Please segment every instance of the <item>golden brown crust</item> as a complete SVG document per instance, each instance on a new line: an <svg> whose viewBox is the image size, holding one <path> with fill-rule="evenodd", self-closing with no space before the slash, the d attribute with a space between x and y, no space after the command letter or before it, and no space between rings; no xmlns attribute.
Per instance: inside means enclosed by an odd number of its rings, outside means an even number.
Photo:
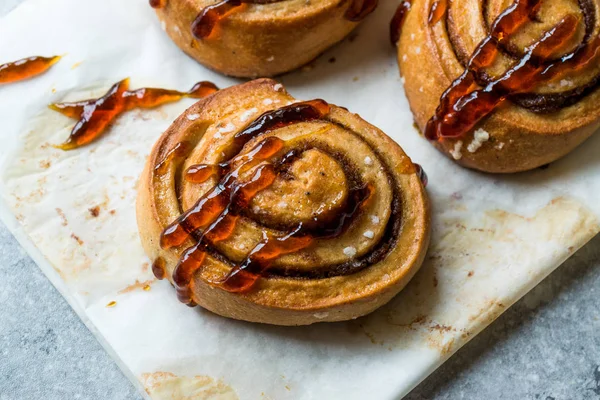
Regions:
<svg viewBox="0 0 600 400"><path fill-rule="evenodd" d="M209 68L228 75L239 77L273 76L293 70L311 61L328 48L341 40L353 30L359 23L350 21L343 16L351 2L345 0L323 0L308 3L304 0L290 0L269 4L250 4L242 11L232 13L222 20L213 34L207 38L199 40L192 35L191 27L194 20L205 7L217 3L211 0L169 0L165 7L156 10L158 16L171 39L186 53Z"/></svg>
<svg viewBox="0 0 600 400"><path fill-rule="evenodd" d="M509 101L478 123L474 130L457 139L446 139L433 143L440 151L463 166L488 172L507 173L529 170L557 160L571 151L594 133L600 126L600 97L599 82L593 80L600 76L600 66L596 66L578 74L537 88L535 93L561 93L579 87L591 86L586 95L573 104L542 112L535 112ZM442 94L464 70L463 66L478 44L488 33L487 25L511 3L491 0L484 11L479 0L460 0L451 2L448 18L432 26L427 23L433 0L416 0L407 16L398 45L398 60L404 80L404 87L417 125L423 133L428 120L433 116ZM544 4L538 16L541 22L523 26L515 36L516 47L521 48L539 38L544 30L552 27L565 15L579 9L576 2L561 0ZM495 66L496 73L505 71L515 60L502 56ZM477 130L489 139L483 141L479 148L474 140L474 135ZM597 22L600 11L597 0L592 0L593 13ZM596 23L589 37L597 36L600 31L600 24ZM575 39L581 40L585 29L581 25Z"/></svg>
<svg viewBox="0 0 600 400"><path fill-rule="evenodd" d="M221 315L243 320L281 325L302 325L318 322L347 320L369 313L387 302L404 287L423 262L429 239L429 213L426 193L412 163L399 146L383 133L354 114L331 105L331 111L324 119L277 129L258 138L271 135L283 138L292 147L303 141L316 150L306 150L290 170L295 179L285 181L278 187L276 182L254 199L254 217L240 222L231 240L224 241L218 251L238 263L256 243L255 235L263 230L252 219L260 220L260 212L277 207L283 200L294 205L274 218L287 221L301 215L294 210L315 206L305 196L330 199L332 191L340 190L340 196L348 195L345 188L333 182L326 184L319 180L325 173L335 177L335 170L340 169L348 176L347 166L334 162L327 151L347 157L350 168L375 189L358 214L342 235L332 239L318 239L307 249L282 257L274 264L274 268L311 272L348 258L347 248L352 247L360 258L387 240L388 228L396 221L401 222L396 236L390 239L393 245L382 260L352 273L319 278L272 275L261 278L249 292L241 294L230 293L209 283L225 276L232 267L210 256L193 278L193 298L201 306ZM165 227L181 214L181 209L187 209L214 184L191 184L181 179L181 171L193 164L217 161L220 153L235 134L264 112L279 108L295 101L279 84L267 78L226 89L198 102L177 119L156 143L140 181L137 208L137 217L142 243L150 259L163 258L166 262L166 277L170 279L183 251L194 243L190 239L180 247L164 250L159 246L159 238ZM174 146L184 141L193 145L187 157L176 161L163 173L158 173L156 167ZM306 187L311 187L314 193L305 193ZM303 169L303 156L309 164Z"/></svg>

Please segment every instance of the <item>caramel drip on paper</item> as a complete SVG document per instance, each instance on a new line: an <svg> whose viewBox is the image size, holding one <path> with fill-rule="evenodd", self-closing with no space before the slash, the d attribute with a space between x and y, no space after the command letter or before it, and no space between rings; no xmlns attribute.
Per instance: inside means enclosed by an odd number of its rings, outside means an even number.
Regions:
<svg viewBox="0 0 600 400"><path fill-rule="evenodd" d="M60 60L61 56L47 57L34 56L16 61L7 63L0 65L0 84L6 84L28 79L41 74L45 72Z"/></svg>
<svg viewBox="0 0 600 400"><path fill-rule="evenodd" d="M198 99L203 98L219 90L215 85L209 82L200 82L196 84L187 92L181 92L173 90L154 88L143 88L131 91L129 90L129 79L124 79L111 87L105 95L97 99L92 99L75 102L55 103L48 106L53 110L59 112L68 117L78 120L66 141L56 147L63 150L72 150L88 144L102 136L119 115L135 108L150 109L168 103L177 101L185 97Z"/></svg>

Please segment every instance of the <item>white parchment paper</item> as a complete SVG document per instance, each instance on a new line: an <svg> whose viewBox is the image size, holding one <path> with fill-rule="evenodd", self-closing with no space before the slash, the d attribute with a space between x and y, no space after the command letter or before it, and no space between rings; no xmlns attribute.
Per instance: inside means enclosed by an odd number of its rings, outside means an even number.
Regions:
<svg viewBox="0 0 600 400"><path fill-rule="evenodd" d="M211 80L223 88L238 82L209 71L188 58L168 39L146 0L28 0L0 21L0 63L29 56L63 54L64 58L46 74L28 81L0 87L0 160L1 164L0 217L134 382L153 399L241 398L246 399L390 399L402 397L453 353L600 231L600 135L594 136L572 154L545 169L509 176L492 176L462 169L439 154L415 132L397 69L394 52L387 40L388 21L397 3L386 1L351 37L319 58L311 67L280 78L290 92L299 99L322 98L355 111L399 142L414 161L422 164L429 175L433 214L433 238L427 260L415 279L391 303L371 315L349 322L297 328L274 327L229 320L179 304L170 285L153 277L138 238L134 208L137 180L153 143L174 118L192 103L186 100L154 110L132 111L122 116L103 139L79 150L65 153L50 146L64 141L74 122L46 108L49 102L83 99L103 94L111 84L129 75L132 88L151 86L185 90L198 80Z"/></svg>

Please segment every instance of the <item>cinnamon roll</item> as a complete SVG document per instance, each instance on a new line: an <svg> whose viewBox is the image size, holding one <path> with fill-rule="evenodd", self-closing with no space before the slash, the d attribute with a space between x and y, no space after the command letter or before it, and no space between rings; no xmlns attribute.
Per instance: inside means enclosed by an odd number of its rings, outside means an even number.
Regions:
<svg viewBox="0 0 600 400"><path fill-rule="evenodd" d="M406 0L400 5L391 28L392 41L398 40L398 58L406 93L418 127L437 148L464 166L484 171L505 173L527 170L547 164L567 154L600 128L600 3L596 0L517 0L513 3L499 0L415 0L412 4Z"/></svg>
<svg viewBox="0 0 600 400"><path fill-rule="evenodd" d="M376 8L378 0L321 0L317 1L295 0L152 0L150 1L169 36L179 47L193 58L208 67L224 74L239 77L273 76L293 70L311 61L328 48L343 39L369 14Z"/></svg>
<svg viewBox="0 0 600 400"><path fill-rule="evenodd" d="M175 288L180 301L189 305L199 305L222 316L249 321L281 325L303 325L317 322L346 320L369 313L387 302L404 287L422 263L429 240L429 212L422 172L391 138L355 114L321 100L298 102L280 84L266 78L222 90L198 102L179 117L157 142L148 160L139 185L137 216L142 243L153 264L155 276L169 280Z"/></svg>

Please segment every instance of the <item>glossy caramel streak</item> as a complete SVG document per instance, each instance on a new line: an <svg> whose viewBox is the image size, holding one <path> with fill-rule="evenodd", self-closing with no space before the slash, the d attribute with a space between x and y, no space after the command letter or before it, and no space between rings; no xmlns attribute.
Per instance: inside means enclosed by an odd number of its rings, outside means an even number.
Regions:
<svg viewBox="0 0 600 400"><path fill-rule="evenodd" d="M251 139L267 132L297 123L320 119L327 115L330 111L330 105L323 100L318 99L305 102L297 103L264 113L251 123L244 129L235 135L232 146L237 154L245 144Z"/></svg>
<svg viewBox="0 0 600 400"><path fill-rule="evenodd" d="M82 107L78 104L77 107L81 107L80 118L72 130L66 142L55 147L64 150L71 150L87 144L91 142L101 135L104 131L116 118L121 113L125 110L125 103L122 96L128 88L129 84L129 79L125 79L113 85L105 95L98 99L86 103ZM51 105L50 107L55 110L61 112L70 108L70 107L62 105Z"/></svg>
<svg viewBox="0 0 600 400"><path fill-rule="evenodd" d="M238 182L239 175L257 163L268 158L283 147L283 141L275 137L268 137L260 143L249 153L253 155L238 167L224 175L220 180L218 184L199 199L196 204L184 213L164 230L161 236L160 243L162 248L167 249L181 245L188 239L190 235L198 230L206 227L213 223L224 210L239 200L237 196L242 196L245 200L248 195L248 191L256 185L256 175L251 181L242 183ZM265 147L270 147L271 151L262 153L261 150ZM258 183L271 179L259 175L263 180ZM256 174L261 173L265 169L261 167Z"/></svg>
<svg viewBox="0 0 600 400"><path fill-rule="evenodd" d="M192 98L203 98L219 90L213 83L204 81L196 84L187 92L155 88L143 88L132 91L128 90L130 80L126 79L112 86L106 94L98 99L91 99L75 102L55 103L48 106L53 110L59 112L68 117L78 120L66 142L55 147L65 150L71 150L90 143L103 135L107 129L121 113L136 108L148 109L179 100L185 97Z"/></svg>
<svg viewBox="0 0 600 400"><path fill-rule="evenodd" d="M242 11L244 4L268 4L285 0L223 0L215 4L204 8L195 19L192 25L192 34L198 39L204 39L209 37L214 32L221 20L222 20L232 13Z"/></svg>
<svg viewBox="0 0 600 400"><path fill-rule="evenodd" d="M248 291L267 270L271 265L271 263L279 257L287 254L291 254L306 248L313 243L314 238L309 235L301 235L302 225L301 223L296 230L283 237L272 237L265 234L262 241L252 250L247 258L240 265L233 268L228 274L219 284L222 289L236 293Z"/></svg>
<svg viewBox="0 0 600 400"><path fill-rule="evenodd" d="M438 123L445 115L449 113L459 98L476 89L476 76L480 71L493 63L499 52L498 45L507 39L523 25L534 17L541 4L541 0L517 0L496 18L488 36L478 45L470 59L465 70L450 86L441 96L439 105L433 118L429 120L424 135L431 140L437 139L439 135L437 131Z"/></svg>
<svg viewBox="0 0 600 400"><path fill-rule="evenodd" d="M152 267L152 271L156 278L160 280L164 279L166 275L166 264L165 260L161 257L159 257L153 262Z"/></svg>
<svg viewBox="0 0 600 400"><path fill-rule="evenodd" d="M7 63L0 65L0 84L6 84L28 79L41 74L45 72L60 60L61 56L45 57L34 56L16 61Z"/></svg>
<svg viewBox="0 0 600 400"><path fill-rule="evenodd" d="M175 145L164 157L155 167L155 172L158 174L164 174L175 159L183 157L189 152L191 145L187 142L180 142Z"/></svg>
<svg viewBox="0 0 600 400"><path fill-rule="evenodd" d="M167 0L149 0L149 3L151 7L156 9L165 7L167 2Z"/></svg>
<svg viewBox="0 0 600 400"><path fill-rule="evenodd" d="M192 24L192 34L198 39L205 39L211 35L220 21L228 15L238 10L242 5L242 0L224 0L209 7L204 8L196 18Z"/></svg>
<svg viewBox="0 0 600 400"><path fill-rule="evenodd" d="M396 46L401 34L403 25L406 18L407 14L410 10L412 5L411 0L403 0L400 4L395 12L390 24L390 30L389 34L390 36L390 40L393 46Z"/></svg>
<svg viewBox="0 0 600 400"><path fill-rule="evenodd" d="M428 20L429 25L433 25L440 21L447 13L448 9L448 0L437 0L432 4Z"/></svg>
<svg viewBox="0 0 600 400"><path fill-rule="evenodd" d="M538 84L550 67L545 67L539 64L539 60L548 58L565 47L565 43L575 35L580 20L572 15L568 15L556 26L544 34L542 38L529 47L524 56L519 62L494 81L489 83L484 89L473 91L458 98L451 106L450 110L432 124L433 133L426 132L428 138L459 137L473 128L480 120L491 112L511 94L528 91Z"/></svg>
<svg viewBox="0 0 600 400"><path fill-rule="evenodd" d="M173 229L168 233L161 236L161 245L168 242L173 243L189 236L184 233L193 234L196 230L209 225L198 239L196 244L185 251L175 270L173 278L176 285L179 300L189 305L194 305L191 286L193 274L202 267L205 257L206 247L228 238L232 235L236 225L238 217L231 214L231 208L235 205L239 207L247 207L254 196L259 192L270 186L276 178L276 173L272 164L259 165L250 180L246 182L237 181L238 173L249 164L254 164L269 157L250 159L232 172L226 175L205 197L211 197L211 191L227 201L220 201L216 207L201 198L191 213L187 213L178 219L177 224L183 230ZM273 137L269 137L259 144L256 148L271 147L272 151L267 153L275 153L283 147L283 140ZM254 151L258 155L261 151Z"/></svg>

